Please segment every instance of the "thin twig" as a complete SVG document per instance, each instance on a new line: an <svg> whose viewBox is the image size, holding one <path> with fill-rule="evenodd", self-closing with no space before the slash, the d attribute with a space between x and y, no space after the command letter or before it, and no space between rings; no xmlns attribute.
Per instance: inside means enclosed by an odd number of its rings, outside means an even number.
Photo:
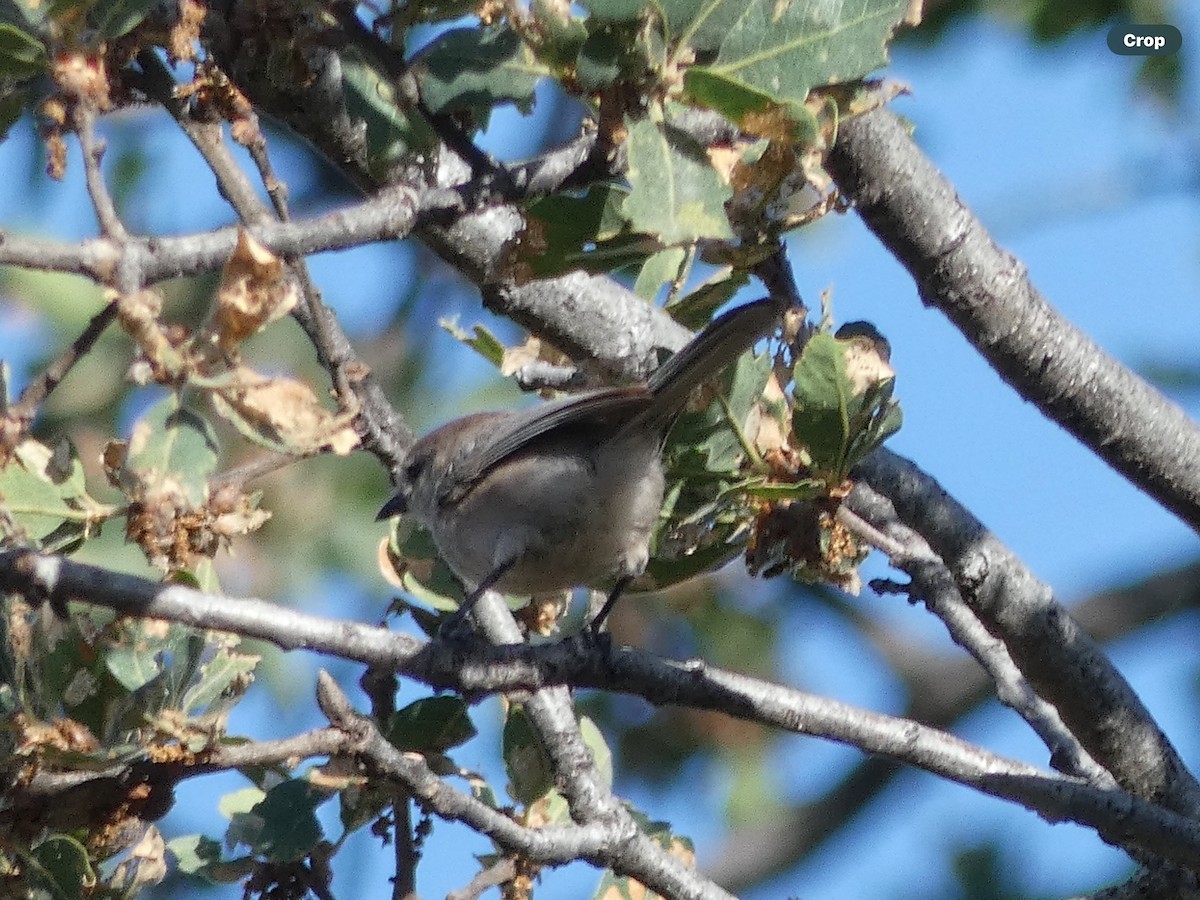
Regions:
<svg viewBox="0 0 1200 900"><path fill-rule="evenodd" d="M487 199L493 202L515 197L518 193L505 168L473 142L452 117L432 111L422 97L419 82L403 55L362 23L356 14L356 4L340 0L331 5L330 10L343 32L343 37L370 56L391 79L404 106L427 120L430 126L444 144L470 166L477 188L487 185L495 195Z"/></svg>
<svg viewBox="0 0 1200 900"><path fill-rule="evenodd" d="M119 217L100 168L105 146L95 135L95 110L84 102L76 104L73 114L82 152L87 187L102 233L115 244L114 265L108 272L117 274L116 282L119 288L130 290L140 287L140 267L131 263L127 245L130 237ZM110 301L91 319L81 334L25 388L17 402L8 408L10 420L19 423L22 433L32 423L40 407L81 358L89 352L117 314L118 305L115 299Z"/></svg>
<svg viewBox="0 0 1200 900"><path fill-rule="evenodd" d="M39 376L27 385L16 402L9 407L9 415L27 425L36 417L38 409L78 362L94 345L116 316L118 308L117 302L113 299L93 317L84 330Z"/></svg>
<svg viewBox="0 0 1200 900"><path fill-rule="evenodd" d="M850 494L850 505L869 516L870 512L857 504L868 499L867 488L888 499L899 521L921 536L951 574L957 591L989 633L1002 640L1009 655L1037 694L1056 708L1068 729L1093 758L1111 773L1124 789L1190 816L1200 809L1200 785L1127 680L1054 597L1050 587L1039 581L984 525L916 465L882 448L857 465L854 475L864 489Z"/></svg>
<svg viewBox="0 0 1200 900"><path fill-rule="evenodd" d="M198 275L220 270L234 249L240 227L276 254L300 256L345 249L408 236L420 217L440 205L426 206L427 197L403 185L396 185L360 202L333 211L285 223L272 220L244 226L228 226L204 232L151 238L131 237L123 246L107 238L94 238L71 243L0 232L0 265L12 265L35 270L84 275L101 284L111 284L123 254L137 256L146 285L181 276Z"/></svg>
<svg viewBox="0 0 1200 900"><path fill-rule="evenodd" d="M517 874L515 862L511 857L502 857L494 863L477 873L467 885L461 889L452 891L447 894L446 900L476 900L488 890L494 887L498 887L512 880Z"/></svg>
<svg viewBox="0 0 1200 900"><path fill-rule="evenodd" d="M843 503L836 516L855 533L887 553L891 562L911 575L912 581L905 592L924 603L943 622L954 641L968 651L990 676L1000 700L1024 718L1051 751L1051 764L1061 772L1085 778L1096 787L1111 788L1117 786L1114 777L1092 758L1074 734L1066 727L1054 706L1039 697L1017 666L1003 643L988 632L975 614L963 600L948 569L919 535L899 522L887 498L872 494L869 489L859 486L853 500L860 511L869 511L871 521Z"/></svg>
<svg viewBox="0 0 1200 900"><path fill-rule="evenodd" d="M423 759L414 754L402 754L380 734L373 720L355 713L333 679L322 671L319 683L319 704L332 723L358 735L363 760L377 774L401 779L411 790L415 800L445 818L463 820L504 847L537 863L557 863L580 857L633 878L664 896L695 898L699 900L733 900L730 895L687 866L639 830L626 809L610 799L613 813L580 819L586 808L582 803L571 804L576 825L528 829L472 798L455 799L454 805L436 802L449 796L451 789L431 772ZM579 730L565 687L538 690L524 703L531 720L546 727L546 717L567 716L577 735ZM566 723L555 722L541 734L558 745L545 747L553 758L570 743L560 738ZM562 759L555 759L558 778L571 780L573 773L561 767ZM592 758L584 746L585 758L577 760L587 766Z"/></svg>
<svg viewBox="0 0 1200 900"><path fill-rule="evenodd" d="M893 564L899 565L901 561L911 558L912 548L893 538L849 507L843 504L836 509L835 518L855 535L869 545L885 553Z"/></svg>
<svg viewBox="0 0 1200 900"><path fill-rule="evenodd" d="M398 470L413 436L406 424L398 417L354 349L331 310L323 302L305 261L309 251L281 251L300 290L301 300L293 314L314 345L320 361L332 380L340 412L357 412L365 448L376 453L390 473ZM220 189L244 224L277 227L288 227L286 188L275 176L263 141L255 141L249 149L275 207L275 215L267 208L232 155L219 127L193 121L186 107L175 99L169 72L155 56L142 62L154 97L164 103L213 171ZM393 188L378 193L382 197L397 189Z"/></svg>
<svg viewBox="0 0 1200 900"><path fill-rule="evenodd" d="M95 120L95 109L87 103L81 101L74 106L74 120L77 133L81 144L86 184L101 231L104 235L118 242L124 242L129 236L117 213L115 205L108 190L100 166L106 147L103 141L97 139L94 128Z"/></svg>
<svg viewBox="0 0 1200 900"><path fill-rule="evenodd" d="M254 741L241 744L216 744L201 753L178 773L178 778L189 778L211 773L250 767L271 767L316 756L329 757L352 751L345 732L334 728L321 728L288 738L266 741ZM118 778L134 764L121 764L98 770L55 771L47 769L38 770L28 782L10 787L8 797L21 793L32 797L50 798L93 781ZM175 762L165 765L180 768Z"/></svg>

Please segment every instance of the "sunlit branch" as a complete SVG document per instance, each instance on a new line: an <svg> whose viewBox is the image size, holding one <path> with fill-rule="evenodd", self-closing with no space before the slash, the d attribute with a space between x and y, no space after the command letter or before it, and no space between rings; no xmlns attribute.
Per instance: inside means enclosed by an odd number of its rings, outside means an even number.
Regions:
<svg viewBox="0 0 1200 900"><path fill-rule="evenodd" d="M905 123L886 106L841 124L827 164L839 187L875 235L910 272L925 303L941 310L1010 385L1124 476L1195 529L1200 530L1200 429L1182 409L1112 357L1051 307L1030 280L1026 266L998 245L949 183L915 144Z"/></svg>
<svg viewBox="0 0 1200 900"><path fill-rule="evenodd" d="M670 704L712 710L789 731L829 739L901 761L1000 798L1016 802L1053 821L1070 820L1093 827L1108 840L1140 848L1183 865L1200 868L1200 827L1187 818L1121 790L1106 790L991 753L938 730L908 720L859 709L843 703L694 662L680 664L628 647L607 654L571 641L546 646L431 643L377 627L317 617L255 599L219 597L178 585L164 585L29 551L0 551L0 588L61 609L70 598L105 606L128 615L152 617L264 639L286 649L303 648L396 671L441 689L453 689L474 697L493 692L536 691L550 684L600 688L638 695L655 704Z"/></svg>
<svg viewBox="0 0 1200 900"><path fill-rule="evenodd" d="M898 520L920 535L949 571L962 598L991 634L1000 639L1018 668L1037 694L1055 707L1068 729L1096 761L1109 771L1125 789L1188 815L1200 807L1200 787L1136 693L1103 652L1054 598L1052 592L975 517L914 464L886 450L878 450L857 467L854 475L889 501ZM850 505L867 519L872 517L868 493L851 494ZM908 565L902 557L895 561L902 568Z"/></svg>

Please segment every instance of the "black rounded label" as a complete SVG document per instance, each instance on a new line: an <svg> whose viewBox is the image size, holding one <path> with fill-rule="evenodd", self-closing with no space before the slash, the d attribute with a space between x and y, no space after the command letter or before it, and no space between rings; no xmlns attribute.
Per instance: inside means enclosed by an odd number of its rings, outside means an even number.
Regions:
<svg viewBox="0 0 1200 900"><path fill-rule="evenodd" d="M1112 52L1120 55L1159 56L1171 55L1179 51L1182 45L1182 34L1175 26L1163 24L1147 24L1145 25L1116 25L1108 32L1107 43Z"/></svg>

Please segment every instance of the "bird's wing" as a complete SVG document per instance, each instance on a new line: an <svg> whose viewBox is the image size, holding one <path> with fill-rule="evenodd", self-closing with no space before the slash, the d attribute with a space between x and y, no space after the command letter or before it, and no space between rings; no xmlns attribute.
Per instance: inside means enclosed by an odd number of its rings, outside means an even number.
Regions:
<svg viewBox="0 0 1200 900"><path fill-rule="evenodd" d="M555 432L584 427L594 427L610 434L616 433L624 423L644 410L653 400L653 396L644 386L606 388L562 398L504 417L486 443L472 453L471 471L459 470L456 474L461 480L476 481L505 459L528 448L536 441L552 438Z"/></svg>

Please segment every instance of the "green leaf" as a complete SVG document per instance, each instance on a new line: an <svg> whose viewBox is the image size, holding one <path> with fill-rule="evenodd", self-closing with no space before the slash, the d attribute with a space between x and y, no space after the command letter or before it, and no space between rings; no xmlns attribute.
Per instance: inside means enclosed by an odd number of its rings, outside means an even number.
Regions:
<svg viewBox="0 0 1200 900"><path fill-rule="evenodd" d="M901 408L893 398L895 379L890 379L872 387L863 395L860 408L854 412L851 421L852 436L848 452L848 468L852 468L867 455L900 429L903 419Z"/></svg>
<svg viewBox="0 0 1200 900"><path fill-rule="evenodd" d="M886 378L857 393L847 373L845 353L847 342L821 332L810 339L793 371L795 407L793 413L793 431L806 445L815 470L836 485L844 480L853 466L900 427L901 417L899 407L892 398L894 379Z"/></svg>
<svg viewBox="0 0 1200 900"><path fill-rule="evenodd" d="M827 495L827 487L823 481L818 479L801 479L791 483L748 483L740 488L748 495L759 499L776 501L787 500L806 500Z"/></svg>
<svg viewBox="0 0 1200 900"><path fill-rule="evenodd" d="M491 109L500 103L511 102L524 112L530 112L534 99L534 90L539 79L550 72L508 25L493 25L480 28L458 28L445 32L416 58L421 84L421 96L431 111L441 113L469 111L477 127L486 127Z"/></svg>
<svg viewBox="0 0 1200 900"><path fill-rule="evenodd" d="M222 591L218 575L212 557L203 557L195 562L193 570L189 572L182 570L172 573L172 581L182 581L185 577L191 579L186 583L202 592L219 595ZM250 503L252 507L257 508L259 493L255 492L251 497Z"/></svg>
<svg viewBox="0 0 1200 900"><path fill-rule="evenodd" d="M46 71L48 67L48 59L45 47L38 37L11 24L0 24L0 75L20 79L34 76Z"/></svg>
<svg viewBox="0 0 1200 900"><path fill-rule="evenodd" d="M178 394L172 393L153 406L135 425L130 441L127 466L143 474L146 481L153 484L172 479L178 482L185 497L197 508L206 502L208 477L216 470L218 447L215 432L208 421L190 409L182 408Z"/></svg>
<svg viewBox="0 0 1200 900"><path fill-rule="evenodd" d="M23 31L36 32L46 27L48 14L54 12L54 4L47 5L41 0L3 0L0 4L0 22L17 26Z"/></svg>
<svg viewBox="0 0 1200 900"><path fill-rule="evenodd" d="M617 185L598 185L579 196L555 195L536 201L526 211L527 225L515 254L517 262L527 267L531 276L542 278L580 269L593 273L608 272L643 260L659 248L646 246L649 242L642 236L629 234L622 208L629 191Z"/></svg>
<svg viewBox="0 0 1200 900"><path fill-rule="evenodd" d="M746 115L764 111L776 105L772 94L751 87L724 74L702 66L693 66L686 71L684 77L684 88L690 98L695 102L717 111L735 124L740 123Z"/></svg>
<svg viewBox="0 0 1200 900"><path fill-rule="evenodd" d="M438 324L457 340L471 348L494 365L500 367L503 361L506 349L503 343L483 325L478 324L474 325L470 334L459 326L456 321L451 319L440 319Z"/></svg>
<svg viewBox="0 0 1200 900"><path fill-rule="evenodd" d="M65 439L52 448L32 439L27 439L16 448L15 454L25 468L54 485L65 500L77 499L86 496L86 478L82 464L73 445Z"/></svg>
<svg viewBox="0 0 1200 900"><path fill-rule="evenodd" d="M665 245L684 244L703 238L725 239L733 236L723 205L732 195L732 189L723 183L699 144L683 132L643 119L628 122L628 178L631 190L621 209L635 230L657 236Z"/></svg>
<svg viewBox="0 0 1200 900"><path fill-rule="evenodd" d="M772 0L716 0L710 5L720 11L724 4L733 4L743 10L721 41L717 59L709 67L713 73L765 92L779 100L803 101L813 87L859 80L888 63L887 43L906 14L909 0L863 0L855 4L830 3L819 0L794 0L782 3Z"/></svg>
<svg viewBox="0 0 1200 900"><path fill-rule="evenodd" d="M772 371L773 359L770 353L744 353L726 375L727 387L726 392L728 413L738 427L743 427L755 406L762 397Z"/></svg>
<svg viewBox="0 0 1200 900"><path fill-rule="evenodd" d="M161 643L154 641L138 640L112 648L104 657L105 667L122 686L131 693L147 685L161 674L163 670L161 660ZM145 629L136 629L141 635L145 635Z"/></svg>
<svg viewBox="0 0 1200 900"><path fill-rule="evenodd" d="M661 288L666 284L674 281L679 275L686 258L686 250L677 247L664 249L650 256L643 264L636 280L633 291L648 302L654 302Z"/></svg>
<svg viewBox="0 0 1200 900"><path fill-rule="evenodd" d="M211 649L200 632L185 626L171 625L164 643L164 671L166 675L164 706L179 708L182 695L198 679L202 660Z"/></svg>
<svg viewBox="0 0 1200 900"><path fill-rule="evenodd" d="M739 536L736 540L729 542L722 540L677 556L655 556L651 558L644 574L637 579L635 586L638 591L657 591L719 569L740 555L746 548L746 536Z"/></svg>
<svg viewBox="0 0 1200 900"><path fill-rule="evenodd" d="M572 15L569 8L552 0L531 0L530 9L535 25L543 38L535 49L539 57L561 67L575 59L588 35L587 29L580 18Z"/></svg>
<svg viewBox="0 0 1200 900"><path fill-rule="evenodd" d="M812 335L793 370L795 406L793 416L793 431L807 446L815 471L832 474L835 484L844 476L845 460L849 442L849 406L853 399L853 389L846 372L842 344L828 333Z"/></svg>
<svg viewBox="0 0 1200 900"><path fill-rule="evenodd" d="M731 300L738 290L749 282L749 276L746 270L739 268L724 267L691 292L666 307L666 311L677 321L697 331L711 321L717 310L726 303Z"/></svg>
<svg viewBox="0 0 1200 900"><path fill-rule="evenodd" d="M431 150L437 143L436 134L424 117L416 113L409 114L404 110L391 82L353 52L342 54L342 69L347 111L355 125L360 123L365 128L366 146L366 166L373 175L384 177L406 154Z"/></svg>
<svg viewBox="0 0 1200 900"><path fill-rule="evenodd" d="M434 696L417 700L392 714L386 732L387 739L400 750L427 753L442 753L471 739L477 732L468 715L468 706L462 698L453 696Z"/></svg>
<svg viewBox="0 0 1200 900"><path fill-rule="evenodd" d="M42 272L7 266L0 273L5 290L46 317L52 325L68 333L75 333L83 330L106 304L101 287L92 282L64 272ZM86 384L82 389L89 397Z"/></svg>
<svg viewBox="0 0 1200 900"><path fill-rule="evenodd" d="M259 655L239 653L222 648L210 661L201 667L196 682L187 689L178 705L182 712L191 713L209 709L220 700L235 682L245 685L261 659Z"/></svg>
<svg viewBox="0 0 1200 900"><path fill-rule="evenodd" d="M684 74L684 84L686 93L691 101L719 112L733 123L750 128L754 134L774 136L786 135L799 146L816 146L821 136L821 123L807 105L799 100L777 100L774 95L731 78L708 67L692 66ZM832 114L836 118L837 103L827 98Z"/></svg>
<svg viewBox="0 0 1200 900"><path fill-rule="evenodd" d="M208 837L196 834L179 837L167 842L167 848L174 857L177 870L185 874L198 877L207 877L207 872L221 863L221 850L220 843Z"/></svg>
<svg viewBox="0 0 1200 900"><path fill-rule="evenodd" d="M73 510L65 501L57 487L15 460L10 460L7 466L0 470L0 503L19 525L27 530L32 538L41 538L53 531Z"/></svg>
<svg viewBox="0 0 1200 900"><path fill-rule="evenodd" d="M718 379L726 403L715 401L703 410L685 412L670 433L667 446L673 469L677 466L675 454L679 453L680 460L689 458L699 463L703 473L709 476L730 476L738 473L745 455L741 440L733 427L743 428L751 410L761 397L770 374L772 362L770 355L745 354ZM681 470L688 471L689 467L680 465Z"/></svg>
<svg viewBox="0 0 1200 900"><path fill-rule="evenodd" d="M254 805L249 814L261 823L257 838L251 846L255 852L274 862L292 862L302 859L312 851L324 836L314 810L325 798L325 794L303 780L289 779L273 787L260 802Z"/></svg>
<svg viewBox="0 0 1200 900"><path fill-rule="evenodd" d="M265 792L258 787L248 786L222 796L218 802L218 811L227 818L231 819L237 815L249 813L255 805L261 802L265 796Z"/></svg>
<svg viewBox="0 0 1200 900"><path fill-rule="evenodd" d="M620 22L636 20L641 14L643 10L650 8L650 4L645 0L581 0L581 5L597 18Z"/></svg>
<svg viewBox="0 0 1200 900"><path fill-rule="evenodd" d="M669 435L664 454L667 466L668 486L654 542L653 553L645 574L634 582L634 590L656 590L721 567L744 550L748 534L746 527L748 512L743 496L747 453L737 429L743 429L752 409L757 406L772 368L772 356L746 354L720 378L721 395L704 410L685 412Z"/></svg>
<svg viewBox="0 0 1200 900"><path fill-rule="evenodd" d="M509 782L508 790L514 800L527 806L544 796L554 785L555 777L551 761L538 735L521 706L512 706L509 711L505 723L502 738L502 753Z"/></svg>
<svg viewBox="0 0 1200 900"><path fill-rule="evenodd" d="M610 240L620 235L627 225L620 210L629 192L621 186L609 184L591 186L583 195L557 194L538 200L528 208L527 215L540 221L550 232L547 237L558 240L558 245L580 248L587 242L601 242ZM552 253L556 244L552 244L544 253Z"/></svg>
<svg viewBox="0 0 1200 900"><path fill-rule="evenodd" d="M98 513L105 508L87 496L83 468L70 444L63 440L54 450L30 437L18 445L8 463L0 471L0 503L31 538L59 546L77 541L86 525L88 506Z"/></svg>
<svg viewBox="0 0 1200 900"><path fill-rule="evenodd" d="M31 879L56 900L84 898L85 888L94 887L98 878L93 870L85 847L73 837L59 834L49 837L32 850L31 857L37 867Z"/></svg>
<svg viewBox="0 0 1200 900"><path fill-rule="evenodd" d="M738 2L731 0L660 0L672 40L679 48L689 48L701 55L709 55L718 48L746 8L745 0Z"/></svg>
<svg viewBox="0 0 1200 900"><path fill-rule="evenodd" d="M92 9L90 18L101 35L111 39L125 35L144 20L157 4L158 0L100 0Z"/></svg>
<svg viewBox="0 0 1200 900"><path fill-rule="evenodd" d="M589 35L580 48L576 60L576 75L581 89L587 92L597 92L617 81L630 66L631 42L625 30L608 27L601 27Z"/></svg>
<svg viewBox="0 0 1200 900"><path fill-rule="evenodd" d="M171 625L164 633L139 620L127 619L119 624L114 643L103 657L103 666L128 693L108 710L108 718L121 727L136 728L165 709L178 709L180 693L196 679L200 658L207 650L203 636L184 625Z"/></svg>
<svg viewBox="0 0 1200 900"><path fill-rule="evenodd" d="M7 89L0 89L0 141L4 140L13 126L20 120L28 102L28 92L11 84Z"/></svg>
<svg viewBox="0 0 1200 900"><path fill-rule="evenodd" d="M464 596L461 584L440 557L429 532L416 524L411 518L403 517L397 520L397 525L390 538L390 549L395 558L409 567L401 573L401 580L404 590L436 610L451 612L457 609Z"/></svg>

